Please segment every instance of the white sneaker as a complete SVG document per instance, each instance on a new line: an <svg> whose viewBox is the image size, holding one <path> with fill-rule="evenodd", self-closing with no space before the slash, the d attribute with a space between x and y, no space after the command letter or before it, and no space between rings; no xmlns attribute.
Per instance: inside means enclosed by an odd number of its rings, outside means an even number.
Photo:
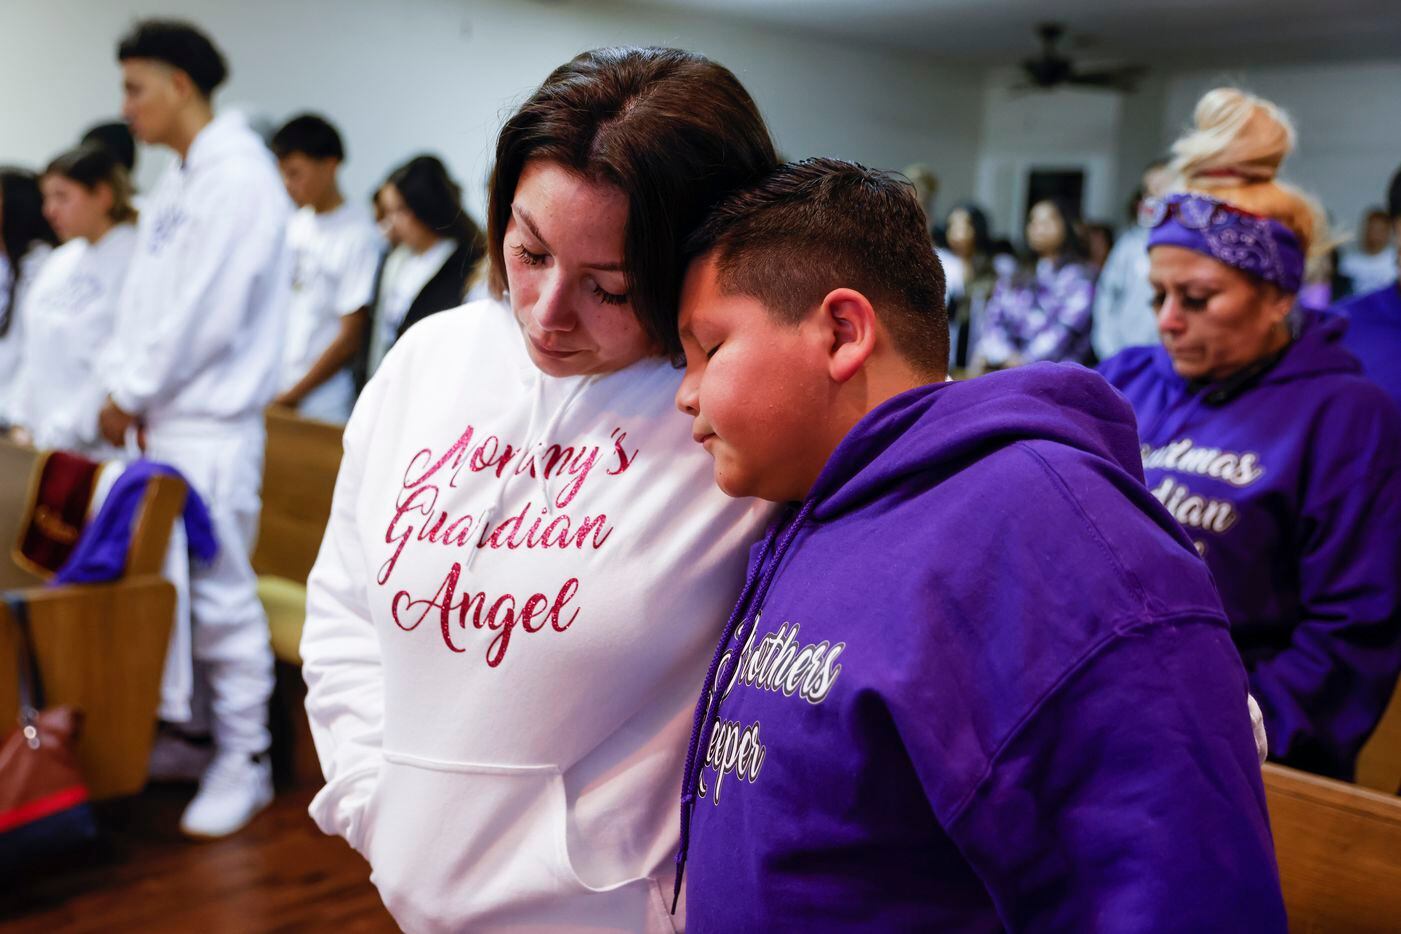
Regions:
<svg viewBox="0 0 1401 934"><path fill-rule="evenodd" d="M148 780L155 782L182 782L193 783L199 781L214 757L214 747L209 743L202 744L196 743L176 733L162 731L156 738L148 764Z"/></svg>
<svg viewBox="0 0 1401 934"><path fill-rule="evenodd" d="M179 827L186 835L199 838L217 838L229 835L246 826L251 819L271 802L274 796L270 763L266 756L256 757L237 752L219 752L201 777L199 791L184 812Z"/></svg>

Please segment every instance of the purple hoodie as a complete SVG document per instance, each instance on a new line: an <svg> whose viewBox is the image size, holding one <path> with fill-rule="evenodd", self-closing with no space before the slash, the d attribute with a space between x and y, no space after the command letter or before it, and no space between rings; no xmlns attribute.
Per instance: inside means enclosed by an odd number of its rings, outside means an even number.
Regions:
<svg viewBox="0 0 1401 934"><path fill-rule="evenodd" d="M867 414L835 451L799 512L754 549L750 577L708 682L718 686L683 800L688 919L694 932L750 930L1284 930L1285 920L1241 666L1208 574L1183 533L1143 486L1133 414L1100 378L1077 366L1040 364L904 393Z"/></svg>
<svg viewBox="0 0 1401 934"><path fill-rule="evenodd" d="M1335 310L1350 319L1343 341L1344 346L1359 359L1366 376L1379 385L1401 407L1401 282L1394 282L1385 287L1362 295L1352 297L1336 306Z"/></svg>
<svg viewBox="0 0 1401 934"><path fill-rule="evenodd" d="M1272 757L1296 767L1344 779L1352 778L1357 752L1382 715L1401 672L1401 416L1382 390L1361 376L1358 362L1341 344L1348 323L1336 315L1308 312L1299 316L1296 339L1269 368L1209 386L1192 386L1175 374L1163 348L1130 348L1103 364L1102 373L1127 396L1138 417L1148 486L1186 528L1212 571L1264 718Z"/></svg>

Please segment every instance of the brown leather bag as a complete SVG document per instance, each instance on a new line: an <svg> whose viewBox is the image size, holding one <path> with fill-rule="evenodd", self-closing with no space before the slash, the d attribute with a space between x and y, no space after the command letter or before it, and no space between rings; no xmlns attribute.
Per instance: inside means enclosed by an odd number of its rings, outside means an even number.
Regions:
<svg viewBox="0 0 1401 934"><path fill-rule="evenodd" d="M5 596L18 636L19 728L7 734L0 746L0 868L9 871L34 865L38 861L86 845L96 837L96 826L74 750L82 724L82 712L68 705L43 710L43 692L37 660L31 646L27 602L15 593Z"/></svg>

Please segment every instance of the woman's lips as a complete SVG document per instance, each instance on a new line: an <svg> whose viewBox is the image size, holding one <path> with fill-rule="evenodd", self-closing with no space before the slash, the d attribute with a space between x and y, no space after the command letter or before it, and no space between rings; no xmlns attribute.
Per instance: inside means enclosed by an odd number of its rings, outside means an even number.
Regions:
<svg viewBox="0 0 1401 934"><path fill-rule="evenodd" d="M534 349L543 356L554 359L564 359L582 352L578 350L570 350L554 349L548 348L543 345L533 335L526 335Z"/></svg>

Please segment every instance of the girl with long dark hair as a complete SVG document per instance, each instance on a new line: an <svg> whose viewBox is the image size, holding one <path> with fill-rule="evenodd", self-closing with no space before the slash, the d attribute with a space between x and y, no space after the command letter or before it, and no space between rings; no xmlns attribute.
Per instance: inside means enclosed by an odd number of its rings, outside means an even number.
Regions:
<svg viewBox="0 0 1401 934"><path fill-rule="evenodd" d="M13 396L17 382L23 336L22 308L26 294L58 241L57 236L43 215L42 200L37 178L33 173L14 167L0 167L0 423L13 423Z"/></svg>

